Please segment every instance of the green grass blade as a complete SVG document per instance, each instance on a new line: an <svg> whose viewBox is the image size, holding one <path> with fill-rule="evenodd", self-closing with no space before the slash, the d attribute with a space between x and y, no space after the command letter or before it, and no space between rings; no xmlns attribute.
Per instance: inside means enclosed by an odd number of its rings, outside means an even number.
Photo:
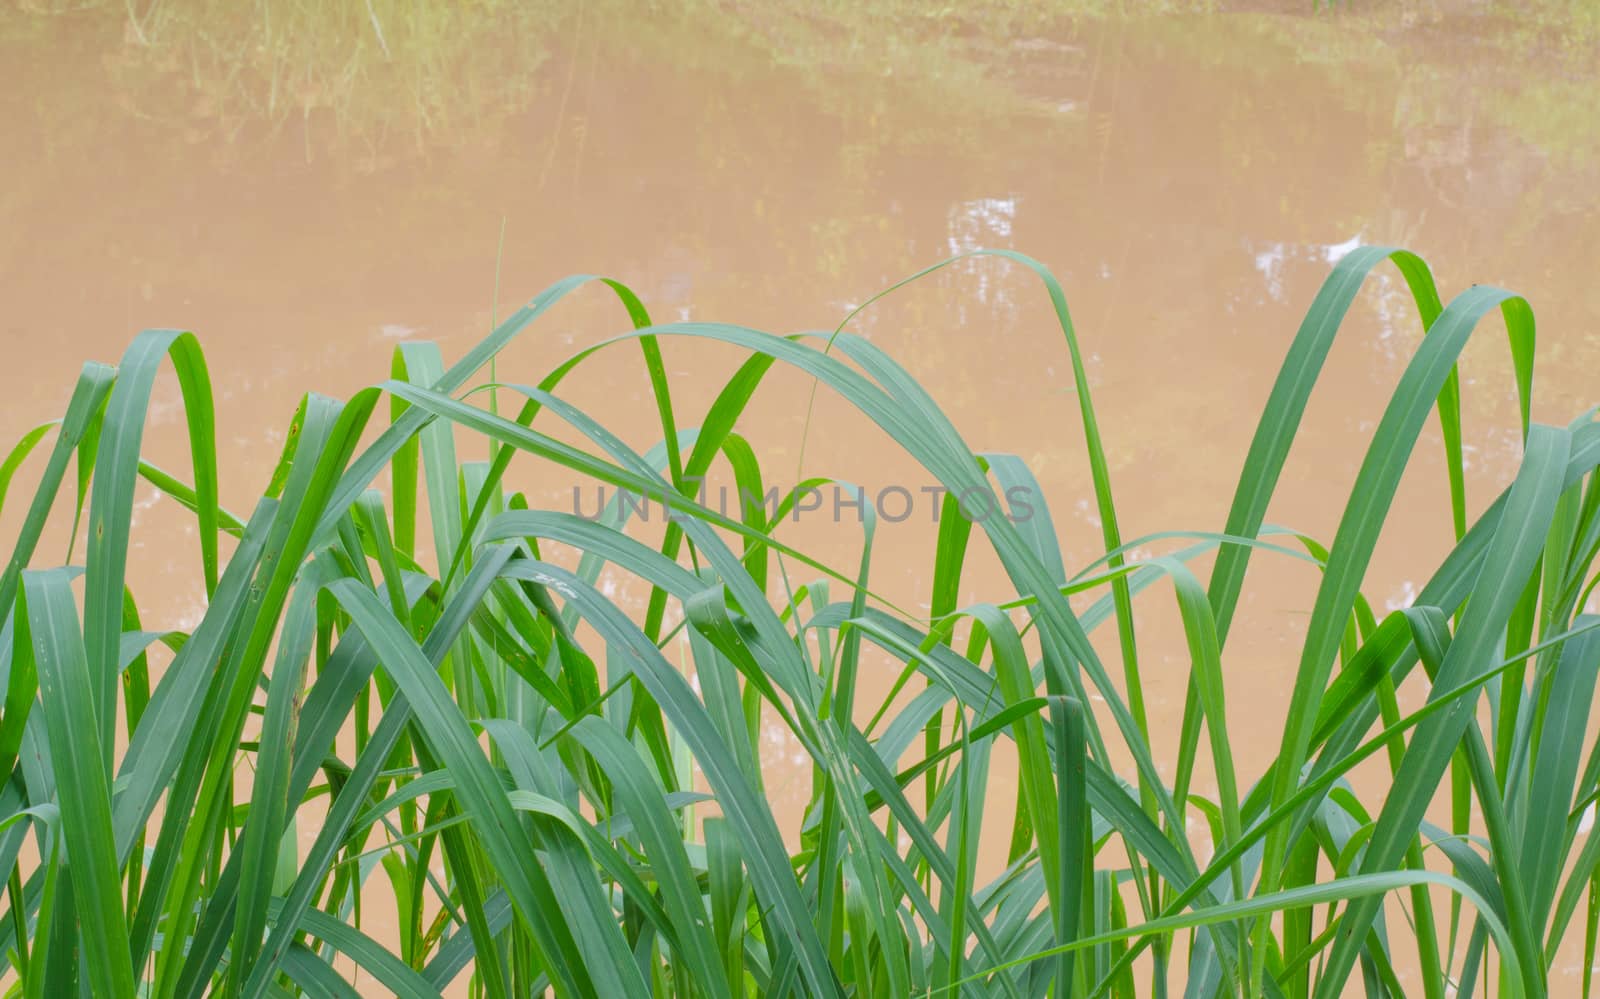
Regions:
<svg viewBox="0 0 1600 999"><path fill-rule="evenodd" d="M112 828L110 782L105 766L106 754L99 742L95 695L71 586L71 574L61 569L24 573L21 599L17 608L19 652L34 657L48 736L50 761L58 780L62 829L70 868L81 952L92 988L100 995L133 999L135 984Z"/></svg>

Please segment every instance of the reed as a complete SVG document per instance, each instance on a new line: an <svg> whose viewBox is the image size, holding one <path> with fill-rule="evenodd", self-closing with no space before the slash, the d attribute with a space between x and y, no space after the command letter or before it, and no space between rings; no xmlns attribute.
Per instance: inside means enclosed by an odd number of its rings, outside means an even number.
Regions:
<svg viewBox="0 0 1600 999"><path fill-rule="evenodd" d="M1226 523L1164 556L1135 558L1153 539L1123 539L1099 427L1063 289L1041 265L1011 252L989 254L1030 270L1053 303L1073 373L1105 555L1089 566L1066 566L1045 509L1023 524L943 504L927 616L910 615L873 593L874 518L861 524L859 559L833 567L782 540L786 512L755 501L772 470L734 428L776 366L798 369L879 427L953 495L1000 497L1034 479L1016 457L974 454L924 390L874 344L847 331L786 337L717 324L658 324L621 283L570 277L530 301L450 367L430 343L401 345L390 377L346 401L306 396L280 461L251 511L220 507L211 375L193 334L146 330L115 367L85 365L64 416L27 434L0 464L0 502L28 506L1 583L0 866L7 874L0 928L10 994L167 997L392 994L622 996L1337 996L1356 981L1371 995L1402 995L1398 969L1409 969L1424 996L1545 995L1558 948L1578 940L1593 964L1600 843L1584 823L1600 788L1591 714L1600 658L1600 618L1585 614L1600 540L1600 428L1587 413L1566 428L1529 422L1535 325L1523 299L1483 286L1442 303L1425 262L1408 252L1366 246L1340 260L1309 309L1261 415ZM1399 270L1426 331L1378 425L1331 540L1266 526L1263 519L1321 366L1363 281L1380 266ZM1252 559L1308 560L1321 574L1274 760L1240 761L1221 663ZM1443 430L1455 543L1409 607L1379 617L1360 584L1429 414ZM1466 513L1456 357L1492 311L1508 331L1525 448L1515 479L1474 521ZM128 583L134 498L141 479L193 512L207 607L190 632L148 630ZM615 296L626 331L559 363L534 384L498 383L494 411L478 374L558 301L577 292ZM636 450L559 395L563 379L602 353L637 351L660 430L652 447ZM1156 759L1142 693L1173 680L1141 671L1134 613L1177 616L1188 644L1187 705L1175 757ZM648 542L617 503L594 521L534 504L510 486L512 462L671 501L677 516ZM684 340L716 341L748 356L703 414L676 406L663 356ZM803 824L783 830L766 792L761 733L778 726L803 749L812 781ZM155 379L169 365L180 386L193 463L179 474L140 456ZM1010 583L992 603L959 604L973 542L990 546ZM82 564L53 565L38 547L51 515L82 521ZM696 502L696 479L726 473L753 495L729 514ZM1019 760L1015 812L988 815L998 744ZM888 656L903 671L890 696L867 696L864 664ZM651 595L638 605L603 595L601 572L637 578ZM1391 774L1380 794L1361 793L1348 777L1372 757ZM1005 870L981 882L977 849L1005 842ZM1421 676L1427 704L1402 715L1395 689ZM5 495L24 462L40 482L30 498ZM1116 631L1114 663L1088 640L1097 627ZM1450 801L1451 829L1427 821L1435 799Z"/></svg>

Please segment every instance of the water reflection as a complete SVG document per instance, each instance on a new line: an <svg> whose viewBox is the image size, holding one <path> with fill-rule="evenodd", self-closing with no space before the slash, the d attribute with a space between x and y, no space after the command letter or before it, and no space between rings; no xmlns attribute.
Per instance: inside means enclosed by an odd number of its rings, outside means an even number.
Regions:
<svg viewBox="0 0 1600 999"><path fill-rule="evenodd" d="M1278 303L1286 302L1283 276L1286 262L1292 259L1296 264L1322 263L1330 267L1345 255L1363 245L1360 234L1342 242L1327 244L1296 245L1278 241L1268 241L1259 245L1246 240L1244 246L1253 254L1255 268L1261 274L1265 295ZM1263 299L1259 298L1252 305L1262 304Z"/></svg>

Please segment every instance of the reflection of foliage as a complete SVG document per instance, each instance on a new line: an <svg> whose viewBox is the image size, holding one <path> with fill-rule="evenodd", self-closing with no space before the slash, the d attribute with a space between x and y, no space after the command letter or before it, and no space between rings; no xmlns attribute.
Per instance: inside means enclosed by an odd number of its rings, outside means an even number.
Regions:
<svg viewBox="0 0 1600 999"><path fill-rule="evenodd" d="M1595 44L1600 43L1600 6L1589 0L1526 0L1518 5L1500 4L1496 9L1506 22L1505 29L1511 41L1525 51L1536 46L1552 49L1576 66L1586 66L1592 71Z"/></svg>
<svg viewBox="0 0 1600 999"><path fill-rule="evenodd" d="M741 49L741 58L793 72L829 110L853 116L870 115L891 91L896 98L937 108L947 120L951 109L969 110L980 117L1017 113L1055 112L1060 101L1033 91L1028 79L1037 69L1059 76L1063 68L1076 69L1082 52L1073 40L1084 22L1123 15L1210 11L1218 0L975 0L959 4L894 0L701 0L682 8L676 18L687 36L699 39L718 34L738 44L711 52L678 51L667 54L675 61L700 61L727 69L727 48ZM902 130L921 127L912 115L897 123Z"/></svg>
<svg viewBox="0 0 1600 999"><path fill-rule="evenodd" d="M397 138L420 145L523 109L537 95L537 70L550 52L591 63L600 46L622 58L655 57L663 66L741 78L778 67L831 114L874 123L890 99L939 109L940 115L902 114L895 127L899 142L915 141L919 130L953 127L951 110L968 111L972 121L1021 113L1050 115L1074 106L1055 92L1063 75L1084 68L1079 28L1093 19L1259 8L1264 0L977 0L959 5L903 0L689 0L677 4L623 0L475 0L447 4L386 0L86 0L8 0L22 15L0 19L0 46L55 44L104 67L124 103L142 117L179 118L188 130L233 135L256 122L307 121L309 142L333 134L377 149ZM1600 150L1600 121L1587 111L1597 80L1600 4L1589 0L1494 2L1459 13L1434 0L1400 0L1331 6L1286 0L1270 5L1291 13L1250 19L1251 29L1282 37L1299 58L1343 71L1381 72L1395 79L1406 96L1402 127L1431 126L1428 109L1477 99L1484 117L1553 152L1584 156ZM1203 60L1226 57L1227 35L1186 17L1172 20L1171 45Z"/></svg>
<svg viewBox="0 0 1600 999"><path fill-rule="evenodd" d="M778 66L793 72L835 110L867 111L887 89L912 89L932 103L989 111L1030 106L1014 84L1018 67L1059 60L1071 47L1054 40L1079 19L1127 11L1207 9L1213 0L1046 0L983 0L957 8L896 0L754 3L695 0L677 6L619 0L487 0L442 4L386 0L262 0L246 5L224 0L92 0L86 5L60 0L11 0L22 14L0 29L0 43L46 43L72 35L74 47L87 43L137 114L165 118L177 113L233 135L255 122L327 117L341 136L376 145L386 137L437 138L463 125L523 108L534 95L535 70L551 51L582 53L598 38L639 51L659 53L674 66L739 73ZM862 89L863 78L882 82Z"/></svg>
<svg viewBox="0 0 1600 999"><path fill-rule="evenodd" d="M1600 5L1590 0L1530 0L1520 3L1492 2L1467 12L1446 10L1437 0L1394 0L1366 7L1342 6L1315 18L1265 18L1267 29L1289 40L1301 59L1345 70L1377 71L1390 75L1404 93L1396 124L1405 130L1438 128L1442 118L1461 123L1482 116L1481 124L1500 127L1548 152L1579 162L1600 156L1600 118L1593 114L1594 95L1600 91Z"/></svg>
<svg viewBox="0 0 1600 999"><path fill-rule="evenodd" d="M86 35L101 45L101 60L137 113L163 117L186 110L193 118L218 123L230 134L257 120L275 123L328 110L342 135L373 141L394 133L417 137L524 107L552 25L550 11L542 5L505 0L474 0L468 3L414 3L403 0L271 0L242 6L229 0L155 0L151 3L102 3L87 10L52 10L53 0L21 0L21 9L64 34Z"/></svg>
<svg viewBox="0 0 1600 999"><path fill-rule="evenodd" d="M1517 74L1514 85L1501 88L1494 103L1497 116L1520 133L1553 152L1592 162L1600 155L1600 120L1595 113L1596 94L1600 92L1600 5L1590 0L1535 0L1513 17L1503 17L1502 47L1508 59L1508 75Z"/></svg>

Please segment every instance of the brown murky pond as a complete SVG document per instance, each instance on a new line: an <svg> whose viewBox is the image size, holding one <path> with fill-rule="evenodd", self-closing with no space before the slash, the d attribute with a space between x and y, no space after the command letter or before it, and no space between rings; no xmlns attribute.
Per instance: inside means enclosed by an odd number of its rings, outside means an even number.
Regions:
<svg viewBox="0 0 1600 999"><path fill-rule="evenodd" d="M8 6L0 14L0 443L59 413L82 360L113 361L140 327L179 326L200 333L217 387L224 504L246 511L277 457L294 404L309 389L343 397L384 377L398 341L431 338L455 359L519 302L571 272L611 275L635 288L658 320L725 320L777 332L833 327L854 304L922 267L972 247L1014 248L1044 261L1062 281L1085 347L1126 538L1168 529L1219 530L1256 418L1293 331L1334 260L1360 244L1402 244L1430 261L1446 297L1477 281L1523 292L1540 321L1534 418L1563 424L1600 398L1600 177L1595 83L1527 41L1510 67L1480 3L1404 4L1370 15L1311 16L1308 2L1287 12L1072 21L864 42L799 32L796 20L741 12L738 25L565 16L558 31L488 30L420 55L354 26L350 54L234 52L195 26ZM976 450L1018 453L1040 478L1071 571L1101 551L1067 356L1043 289L1020 266L980 259L946 269L866 312L853 326L894 355L928 388ZM1421 331L1392 271L1369 282L1329 363L1269 519L1329 539L1368 437ZM1244 779L1271 754L1316 577L1301 565L1257 559L1228 649L1230 714L1272 722L1242 726ZM1451 541L1441 450L1433 428L1420 447L1364 590L1379 608L1403 604ZM1510 476L1518 459L1515 407L1503 335L1486 328L1463 360L1471 505L1477 510ZM132 581L148 624L191 625L201 608L183 516L149 494L141 508ZM863 417L822 393L803 454L803 473L916 491L927 482ZM624 329L622 312L593 292L557 308L503 357L500 379L531 384L575 350ZM593 360L567 383L567 395L643 449L653 443L648 381L634 351ZM800 474L809 383L777 374L741 426L775 477ZM880 534L873 588L906 609L926 605L934 528L921 507ZM1142 630L1154 730L1177 731L1186 663L1167 594L1151 592ZM740 358L669 341L666 356L683 413L700 412ZM163 386L147 449L157 464L182 468L182 414L171 384ZM821 516L794 526L793 544L850 566L860 535ZM571 507L571 481L516 481L550 504ZM963 600L1004 599L999 575L978 573ZM773 796L791 819L810 789L773 780Z"/></svg>

